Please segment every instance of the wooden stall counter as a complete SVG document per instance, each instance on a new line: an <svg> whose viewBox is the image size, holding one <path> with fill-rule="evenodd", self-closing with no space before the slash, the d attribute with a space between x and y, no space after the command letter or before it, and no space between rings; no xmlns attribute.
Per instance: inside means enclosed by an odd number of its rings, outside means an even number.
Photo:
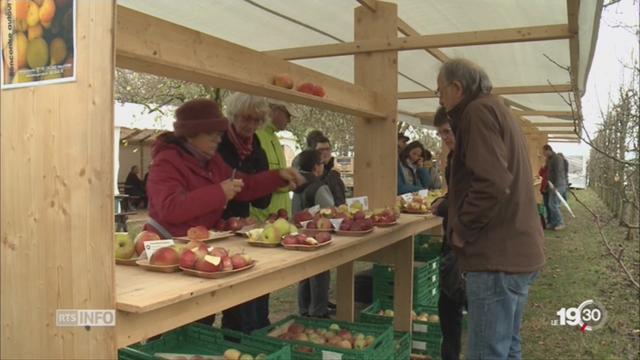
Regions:
<svg viewBox="0 0 640 360"><path fill-rule="evenodd" d="M116 266L117 347L123 347L218 312L259 296L293 284L315 274L337 267L338 319L350 321L354 320L353 274L353 261L365 257L391 264L396 266L396 299L408 299L408 306L397 306L395 329L409 331L412 290L413 235L439 227L442 219L422 216L402 215L396 226L389 228L376 228L374 232L362 237L333 236L332 244L315 251L295 251L282 248L265 248L248 246L245 238L235 237L213 242L234 252L242 249L257 262L254 268L220 279L206 279L189 276L180 272L167 274L150 272L138 267Z"/></svg>

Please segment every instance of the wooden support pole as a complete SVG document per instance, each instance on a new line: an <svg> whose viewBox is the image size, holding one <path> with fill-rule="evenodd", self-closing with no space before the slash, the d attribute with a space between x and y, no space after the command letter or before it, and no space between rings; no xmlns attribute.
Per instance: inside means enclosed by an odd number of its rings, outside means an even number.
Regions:
<svg viewBox="0 0 640 360"><path fill-rule="evenodd" d="M2 331L0 357L4 359L112 359L117 358L114 327L60 327L56 325L56 309L115 309L114 280L114 259L113 136L114 29L115 1L76 1L76 82L4 91L0 92L1 112L1 211L2 215L0 269L2 289L0 293Z"/></svg>
<svg viewBox="0 0 640 360"><path fill-rule="evenodd" d="M407 332L411 331L411 312L413 308L413 291L412 287L413 281L413 263L414 241L414 237L409 237L396 244L395 255L394 302L394 313L395 311L394 322L395 330L400 331Z"/></svg>
<svg viewBox="0 0 640 360"><path fill-rule="evenodd" d="M353 322L355 320L355 313L354 302L355 298L354 269L354 262L349 262L337 267L336 279L337 311L336 317L340 320Z"/></svg>
<svg viewBox="0 0 640 360"><path fill-rule="evenodd" d="M354 125L355 131L355 141L354 182L356 195L369 195L370 207L374 208L392 206L395 202L397 183L397 143L395 114L397 113L397 75L398 71L397 52L391 51L372 54L359 54L355 56L355 84L379 94L379 104L389 116L383 121L374 121L366 118L362 121L356 121ZM355 9L355 41L361 41L375 39L395 39L397 32L397 5L378 1L376 12L372 12L362 6Z"/></svg>

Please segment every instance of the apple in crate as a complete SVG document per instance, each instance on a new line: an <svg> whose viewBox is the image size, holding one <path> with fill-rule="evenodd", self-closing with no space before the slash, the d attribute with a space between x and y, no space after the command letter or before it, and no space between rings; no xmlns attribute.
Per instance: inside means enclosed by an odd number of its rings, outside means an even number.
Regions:
<svg viewBox="0 0 640 360"><path fill-rule="evenodd" d="M188 239L193 240L204 240L209 238L209 230L204 226L196 226L188 229L187 234Z"/></svg>
<svg viewBox="0 0 640 360"><path fill-rule="evenodd" d="M222 260L220 257L208 255L206 255L202 258L197 260L195 265L195 269L199 271L208 272L216 272L221 271L222 265Z"/></svg>
<svg viewBox="0 0 640 360"><path fill-rule="evenodd" d="M293 334L303 333L305 329L305 328L303 325L295 323L292 324L288 326L287 332Z"/></svg>
<svg viewBox="0 0 640 360"><path fill-rule="evenodd" d="M180 262L180 257L177 251L172 247L164 247L159 249L154 252L148 262L152 265L166 266L173 265L178 265Z"/></svg>
<svg viewBox="0 0 640 360"><path fill-rule="evenodd" d="M142 231L136 236L135 241L135 250L137 254L137 255L141 255L144 251L144 241L149 241L160 240L160 236L154 232L146 230Z"/></svg>

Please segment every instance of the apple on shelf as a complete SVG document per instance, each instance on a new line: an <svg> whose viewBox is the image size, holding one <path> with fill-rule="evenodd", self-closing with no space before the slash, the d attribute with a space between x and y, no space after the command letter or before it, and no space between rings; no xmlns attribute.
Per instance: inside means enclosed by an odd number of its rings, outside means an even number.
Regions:
<svg viewBox="0 0 640 360"><path fill-rule="evenodd" d="M136 248L134 242L130 237L128 233L115 233L115 258L118 260L126 260L135 259L136 252Z"/></svg>
<svg viewBox="0 0 640 360"><path fill-rule="evenodd" d="M135 241L135 250L137 255L139 256L145 251L144 242L146 241L150 241L161 240L160 236L154 232L145 230L143 230L136 236Z"/></svg>

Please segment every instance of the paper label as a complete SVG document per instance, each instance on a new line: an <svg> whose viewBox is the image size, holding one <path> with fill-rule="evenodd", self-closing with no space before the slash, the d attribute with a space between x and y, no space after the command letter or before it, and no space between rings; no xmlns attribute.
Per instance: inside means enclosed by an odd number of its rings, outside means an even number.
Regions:
<svg viewBox="0 0 640 360"><path fill-rule="evenodd" d="M423 351L427 349L427 343L422 341L412 341L412 348L414 349L423 350Z"/></svg>
<svg viewBox="0 0 640 360"><path fill-rule="evenodd" d="M161 240L144 241L144 246L147 260L148 259L150 259L154 252L159 249L165 247L169 246L174 245L174 240L172 239L164 239L162 240Z"/></svg>
<svg viewBox="0 0 640 360"><path fill-rule="evenodd" d="M423 324L419 324L413 323L413 332L427 333L428 329L428 326Z"/></svg>
<svg viewBox="0 0 640 360"><path fill-rule="evenodd" d="M437 275L433 275L432 277L432 281L430 282L435 282L433 283L437 282Z"/></svg>
<svg viewBox="0 0 640 360"><path fill-rule="evenodd" d="M322 350L322 359L325 360L341 360L343 354L335 352L330 351Z"/></svg>
<svg viewBox="0 0 640 360"><path fill-rule="evenodd" d="M413 199L413 195L410 193L405 193L407 194L402 194L401 197L407 202L411 202Z"/></svg>
<svg viewBox="0 0 640 360"><path fill-rule="evenodd" d="M368 200L368 196L361 196L363 197L358 197L350 198L346 199L346 204L352 209L353 205L358 203L362 205L362 210L368 210L369 208Z"/></svg>
<svg viewBox="0 0 640 360"><path fill-rule="evenodd" d="M335 230L339 230L340 228L340 226L344 219L340 218L338 219L330 219L331 222Z"/></svg>
<svg viewBox="0 0 640 360"><path fill-rule="evenodd" d="M422 190L418 191L418 195L421 197L426 198L428 196L429 190L427 189Z"/></svg>
<svg viewBox="0 0 640 360"><path fill-rule="evenodd" d="M320 207L319 205L315 205L315 206L309 208L308 211L311 215L315 215L320 211Z"/></svg>

